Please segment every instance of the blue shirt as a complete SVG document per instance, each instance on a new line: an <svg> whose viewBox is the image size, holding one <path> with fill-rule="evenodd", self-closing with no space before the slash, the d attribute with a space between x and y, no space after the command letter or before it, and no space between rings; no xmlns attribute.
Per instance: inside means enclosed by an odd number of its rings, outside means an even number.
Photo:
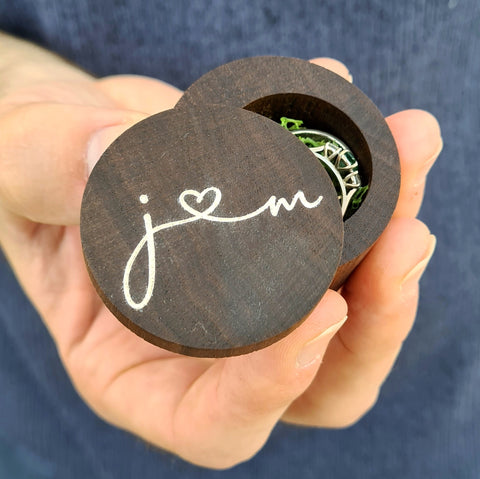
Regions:
<svg viewBox="0 0 480 479"><path fill-rule="evenodd" d="M98 76L120 73L136 73L156 77L183 88L217 65L245 56L272 54L305 58L330 55L347 64L357 84L386 115L405 108L426 108L439 118L445 144L441 159L430 174L421 216L438 238L437 251L423 280L417 322L374 409L354 427L340 431L277 426L265 447L252 460L223 473L197 468L101 421L85 406L70 384L49 335L18 286L5 260L0 260L0 477L9 478L196 478L295 477L310 478L480 478L480 279L480 241L478 136L480 123L480 3L475 0L388 2L380 0L271 2L264 0L238 3L219 0L177 0L173 2L96 0L17 0L0 4L0 29L33 41L68 58Z"/></svg>

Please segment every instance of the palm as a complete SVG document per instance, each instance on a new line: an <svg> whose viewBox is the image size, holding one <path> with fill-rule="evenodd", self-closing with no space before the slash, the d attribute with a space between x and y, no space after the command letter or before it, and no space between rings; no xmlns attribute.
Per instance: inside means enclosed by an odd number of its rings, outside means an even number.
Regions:
<svg viewBox="0 0 480 479"><path fill-rule="evenodd" d="M423 186L413 172L425 158L406 159L402 158L402 191L396 215L380 240L345 286L343 293L349 308L349 321L329 344L333 332L317 342L318 359L305 367L295 369L295 359L306 342L340 320L345 315L345 302L338 293L329 292L306 321L291 335L269 348L241 357L217 360L187 358L158 348L134 335L112 316L95 293L83 261L78 226L51 226L41 223L74 224L78 216L79 196L57 210L23 215L36 221L24 220L21 215L3 212L7 232L3 231L2 244L25 290L39 311L57 344L60 355L78 391L95 411L111 422L199 464L222 467L246 458L258 450L280 417L298 423L325 426L344 426L358 419L375 401L379 386L386 376L413 321L417 299L416 290L406 298L399 285L406 265L415 264L425 255L427 231L422 224L412 219L420 205ZM114 77L100 82L84 81L62 90L62 99L68 103L80 97L91 107L116 108L152 113L174 104L179 94L173 89L148 79ZM393 117L390 123L401 154L409 150L414 132L422 121L432 122L411 112ZM48 102L49 88L23 92L21 96L40 96ZM104 141L112 140L129 124L123 124L105 136ZM430 125L430 146L436 142L434 127ZM378 264L389 266L387 273L379 274ZM140 119L143 115L132 112L132 118ZM322 365L320 359L326 349Z"/></svg>
<svg viewBox="0 0 480 479"><path fill-rule="evenodd" d="M144 409L148 402L156 403L160 400L154 396L161 394L165 397L165 387L158 387L169 378L169 388L177 396L186 393L190 384L208 368L211 361L184 357L153 346L132 333L116 320L103 304L92 285L84 264L77 226L62 227L41 225L23 222L21 234L28 236L28 249L24 249L26 261L15 265L19 278L24 278L23 285L44 317L48 318L47 324L55 335L60 355L79 390L99 413L114 421L111 411L117 409L119 414L133 412L129 409L134 405L139 409ZM171 408L176 407L172 401Z"/></svg>

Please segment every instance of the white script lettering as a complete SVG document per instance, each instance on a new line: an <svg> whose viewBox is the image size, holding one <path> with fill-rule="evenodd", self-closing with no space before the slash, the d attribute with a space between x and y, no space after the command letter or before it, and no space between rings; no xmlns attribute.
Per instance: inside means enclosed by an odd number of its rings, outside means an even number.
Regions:
<svg viewBox="0 0 480 479"><path fill-rule="evenodd" d="M234 223L248 220L270 209L270 215L277 217L281 207L288 211L292 211L298 200L306 208L310 209L315 208L321 203L323 196L319 196L314 202L307 201L303 192L299 190L289 203L285 198L278 198L271 196L265 204L251 213L237 217L222 217L212 216L213 211L220 205L222 194L219 188L209 187L200 192L193 190L186 190L181 193L178 200L182 209L191 215L187 218L166 223L153 227L151 215L147 213L143 216L145 228L145 234L138 243L128 260L125 268L123 280L123 289L125 298L128 305L135 310L141 310L148 304L153 294L155 281L155 234L160 231L200 220L223 223ZM147 284L144 296L140 302L136 302L132 297L130 291L130 275L136 260L145 245L147 246L148 269ZM197 204L207 203L206 196L213 193L213 199L208 206L202 212L194 208L191 203L195 200ZM143 194L138 198L142 204L148 204L148 196ZM190 203L186 200L190 197Z"/></svg>

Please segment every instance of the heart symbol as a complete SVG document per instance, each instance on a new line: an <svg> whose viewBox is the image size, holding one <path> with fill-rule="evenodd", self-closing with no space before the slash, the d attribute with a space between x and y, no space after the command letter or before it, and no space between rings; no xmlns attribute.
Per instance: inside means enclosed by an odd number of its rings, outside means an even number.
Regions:
<svg viewBox="0 0 480 479"><path fill-rule="evenodd" d="M201 192L194 190L187 190L183 191L179 197L179 202L183 209L191 214L192 216L205 218L217 208L220 203L221 199L221 192L218 188L214 187L210 187L205 189ZM196 203L199 205L204 201L206 194L207 196L210 192L214 193L213 199L210 205L202 211L197 210L186 202L186 197L193 197L196 199Z"/></svg>

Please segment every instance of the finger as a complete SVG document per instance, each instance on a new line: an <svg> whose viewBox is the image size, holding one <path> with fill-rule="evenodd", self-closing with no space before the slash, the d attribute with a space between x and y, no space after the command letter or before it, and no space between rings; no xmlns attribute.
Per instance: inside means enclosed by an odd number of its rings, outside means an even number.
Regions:
<svg viewBox="0 0 480 479"><path fill-rule="evenodd" d="M350 82L354 81L353 80L352 76L349 71L347 67L341 62L335 59L324 57L317 57L319 58L309 59L310 62L323 67L341 76Z"/></svg>
<svg viewBox="0 0 480 479"><path fill-rule="evenodd" d="M349 306L349 320L330 343L321 368L316 378L304 396L294 403L286 415L287 421L330 427L343 427L353 423L372 407L377 398L379 389L389 372L402 345L414 322L418 297L418 282L434 250L435 240L424 224L416 219L393 219L374 247L344 285L342 293Z"/></svg>
<svg viewBox="0 0 480 479"><path fill-rule="evenodd" d="M97 412L108 411L108 419L159 446L175 452L190 461L200 465L216 468L226 468L249 458L260 449L283 412L294 399L304 391L314 376L330 339L341 324L346 313L346 305L342 297L337 293L329 291L304 323L284 339L269 347L251 354L216 361L206 369L205 363L192 358L173 358L151 366L156 370L143 369L141 374L128 368L126 374L118 376L109 386L102 400L103 408ZM138 403L139 396L143 402Z"/></svg>
<svg viewBox="0 0 480 479"><path fill-rule="evenodd" d="M142 76L132 75L118 75L103 78L97 81L97 86L101 90L116 102L119 107L143 112L149 114L157 113L174 107L182 95L182 91L167 83L156 79Z"/></svg>
<svg viewBox="0 0 480 479"><path fill-rule="evenodd" d="M2 173L0 177L0 205L9 212L19 216L39 223L56 224L77 224L79 220L81 199L87 178L87 164L98 159L99 151L89 150L89 143L106 145L105 137L109 141L146 116L132 111L74 105L66 105L51 103L37 103L13 108L1 116L0 127L2 134L0 141L0 165Z"/></svg>
<svg viewBox="0 0 480 479"><path fill-rule="evenodd" d="M393 215L399 217L415 217L420 209L423 197L426 176L442 149L442 139L438 122L430 113L420 110L407 110L394 114L386 119L394 137L400 157L401 173L401 185L399 199Z"/></svg>

